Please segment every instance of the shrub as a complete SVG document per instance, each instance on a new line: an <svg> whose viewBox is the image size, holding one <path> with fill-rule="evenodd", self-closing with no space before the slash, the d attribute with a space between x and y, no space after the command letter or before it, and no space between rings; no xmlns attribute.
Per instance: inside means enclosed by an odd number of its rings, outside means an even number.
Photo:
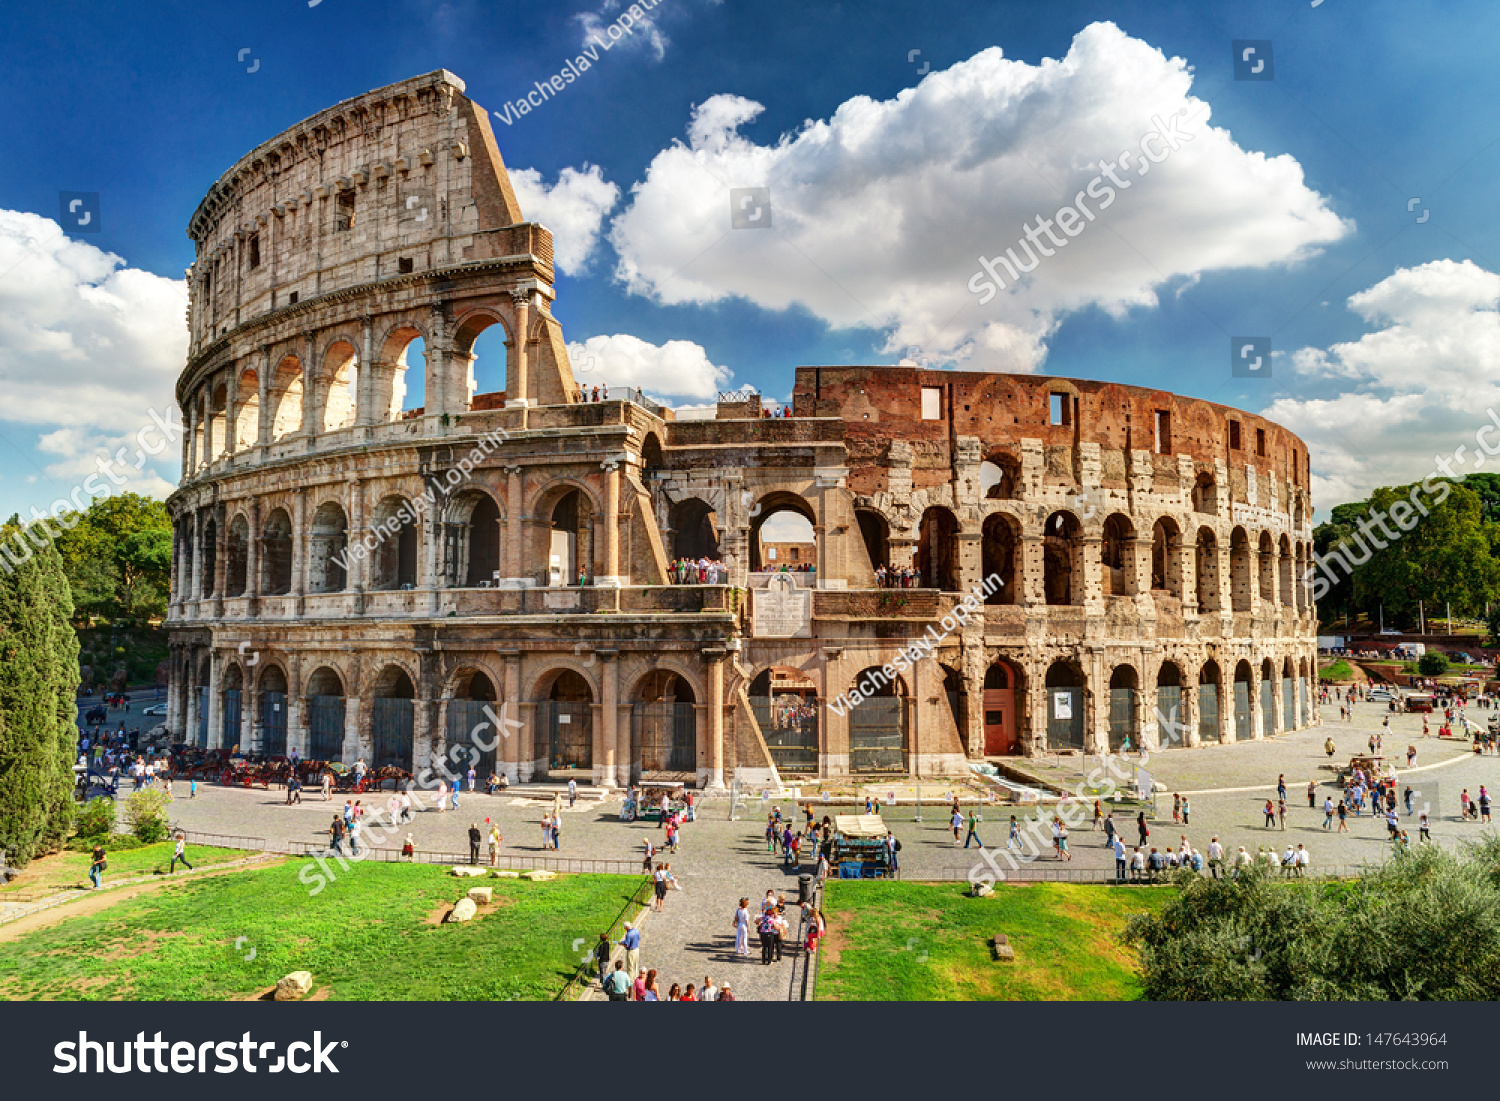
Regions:
<svg viewBox="0 0 1500 1101"><path fill-rule="evenodd" d="M102 838L113 830L117 817L117 809L114 799L99 797L89 801L78 808L75 820L75 826L78 837L86 839Z"/></svg>
<svg viewBox="0 0 1500 1101"><path fill-rule="evenodd" d="M129 851L143 847L143 843L130 834L118 833L109 833L93 837L85 837L78 835L69 840L64 847L67 851L78 852L90 852L96 844L104 844L110 852Z"/></svg>
<svg viewBox="0 0 1500 1101"><path fill-rule="evenodd" d="M164 841L168 835L167 807L169 798L166 792L158 789L144 789L131 794L126 801L125 817L132 833L143 845Z"/></svg>
<svg viewBox="0 0 1500 1101"><path fill-rule="evenodd" d="M1430 677L1440 676L1447 672L1450 664L1446 655L1434 650L1428 650L1421 655L1418 664L1418 670L1422 675Z"/></svg>

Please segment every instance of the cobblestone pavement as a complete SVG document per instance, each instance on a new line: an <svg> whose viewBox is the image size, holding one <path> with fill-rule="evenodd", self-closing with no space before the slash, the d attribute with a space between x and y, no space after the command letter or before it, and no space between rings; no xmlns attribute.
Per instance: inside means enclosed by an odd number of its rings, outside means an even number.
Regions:
<svg viewBox="0 0 1500 1101"><path fill-rule="evenodd" d="M1317 869L1383 860L1391 852L1382 821L1351 817L1346 835L1323 830L1321 810L1308 809L1305 791L1309 778L1319 782L1317 802L1336 790L1321 743L1330 731L1338 747L1334 760L1344 764L1381 727L1382 705L1358 704L1354 722L1320 728L1267 742L1164 751L1147 766L1168 787L1150 827L1152 844L1177 846L1184 833L1195 848L1204 849L1215 834L1227 848L1305 844ZM730 980L742 999L786 999L794 983L792 960L766 967L759 963L757 944L749 961L735 958L730 920L739 897L758 900L769 887L796 897L797 875L764 850L765 808L777 803L755 800L731 822L727 798L703 800L696 821L686 826L678 854L662 853L684 885L643 926L642 967L658 969L661 984ZM574 856L639 862L644 838L661 846L664 832L653 823L619 821L620 796L585 800L563 813L562 849L556 855L542 848L539 822L551 803L523 798L523 788L502 795L464 794L459 811L422 810L408 827L419 850L466 852L468 824L491 818L500 824L507 856ZM1449 846L1489 831L1489 827L1459 820L1458 793L1500 788L1500 757L1474 757L1465 744L1422 739L1419 717L1395 716L1385 749L1401 756L1409 742L1419 749L1415 770L1398 769L1403 788L1410 782L1430 800L1433 842ZM321 842L342 798L326 803L316 794L299 806L284 806L284 792L200 786L197 799L178 798L171 808L172 821L190 830L261 837L276 845L290 841ZM913 806L886 807L885 820L902 843L902 876L908 879L961 878L981 860L976 852L954 844L943 807L928 805L917 823ZM1072 833L1073 860L1063 865L1047 850L1029 872L1047 874L1060 867L1097 870L1113 868L1100 836L1085 825ZM1260 809L1282 772L1289 788L1286 829L1262 829ZM1009 813L1025 814L1024 808L986 807L979 836L995 849L1003 846ZM1191 791L1191 825L1174 827L1171 818L1171 791ZM365 797L366 807L383 809L388 792ZM1059 780L1078 775L1077 767L1047 772ZM1121 821L1128 842L1135 840L1134 822ZM840 807L818 805L818 814L839 812ZM794 809L788 800L779 801L784 814ZM1486 712L1471 712L1471 720L1483 721ZM1415 821L1402 820L1415 837Z"/></svg>

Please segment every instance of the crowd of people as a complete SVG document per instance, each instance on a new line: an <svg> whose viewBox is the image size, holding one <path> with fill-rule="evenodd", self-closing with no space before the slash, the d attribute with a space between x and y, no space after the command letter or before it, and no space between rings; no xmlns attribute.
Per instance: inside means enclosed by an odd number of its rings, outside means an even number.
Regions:
<svg viewBox="0 0 1500 1101"><path fill-rule="evenodd" d="M681 585L713 585L726 584L728 579L727 569L723 561L704 557L695 559L689 558L674 559L669 570L670 583Z"/></svg>
<svg viewBox="0 0 1500 1101"><path fill-rule="evenodd" d="M918 588L919 574L916 569L909 567L895 567L880 565L875 572L877 586L883 588Z"/></svg>

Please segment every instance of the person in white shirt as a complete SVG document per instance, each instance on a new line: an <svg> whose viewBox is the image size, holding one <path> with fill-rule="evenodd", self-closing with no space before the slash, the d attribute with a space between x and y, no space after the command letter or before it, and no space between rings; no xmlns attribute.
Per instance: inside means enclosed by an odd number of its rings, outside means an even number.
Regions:
<svg viewBox="0 0 1500 1101"><path fill-rule="evenodd" d="M1214 879L1219 878L1219 873L1224 857L1224 849L1217 837L1213 837L1208 850L1208 861L1211 873Z"/></svg>
<svg viewBox="0 0 1500 1101"><path fill-rule="evenodd" d="M709 1002L716 1001L718 996L718 990L714 985L711 976L705 976L704 982L698 993L698 1000L701 1002Z"/></svg>
<svg viewBox="0 0 1500 1101"><path fill-rule="evenodd" d="M1289 844L1281 859L1283 876L1289 876L1296 864L1296 852Z"/></svg>
<svg viewBox="0 0 1500 1101"><path fill-rule="evenodd" d="M1299 877L1305 876L1305 870L1310 864L1310 855L1303 845L1299 844L1294 855L1295 863L1295 874Z"/></svg>
<svg viewBox="0 0 1500 1101"><path fill-rule="evenodd" d="M1240 846L1235 857L1235 867L1234 869L1236 877L1242 869L1247 869L1252 865L1253 859L1244 847Z"/></svg>

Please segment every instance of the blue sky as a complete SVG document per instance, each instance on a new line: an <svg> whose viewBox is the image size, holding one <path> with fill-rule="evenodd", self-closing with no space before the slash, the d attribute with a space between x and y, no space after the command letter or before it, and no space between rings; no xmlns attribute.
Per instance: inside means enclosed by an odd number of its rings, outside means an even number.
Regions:
<svg viewBox="0 0 1500 1101"><path fill-rule="evenodd" d="M671 340L771 397L786 398L799 363L896 363L910 346L925 360L981 370L1025 370L1146 384L1270 413L1312 443L1318 514L1379 484L1423 476L1500 405L1500 244L1492 197L1500 156L1492 43L1500 38L1500 7L1460 2L1419 11L1395 2L1139 3L876 3L808 5L660 0L652 25L610 51L562 95L510 124L491 117L507 165L537 171L548 188L569 168L615 186L619 198L596 214L587 259L559 280L556 310L571 341L644 341L647 359ZM5 5L0 149L0 327L0 514L46 506L170 396L173 288L193 256L183 227L206 188L247 149L339 99L438 67L457 72L478 104L499 111L578 53L586 31L619 16L603 4L269 2ZM1025 218L1057 210L1097 166L1148 130L1153 104L1206 104L1194 141L1058 257L983 313L966 289L978 262L1019 240ZM777 234L731 234L700 262L691 217L694 201L722 209L718 182L751 187L754 165L769 166ZM100 233L62 235L26 215L58 222L61 191L98 192ZM1229 338L1269 335L1276 351L1272 379L1231 377ZM1233 40L1271 40L1275 80L1235 80ZM778 155L778 138L842 117L841 152L810 138ZM160 493L178 478L175 446L140 471L138 486ZM1046 65L1075 53L1067 80L1051 82ZM98 288L129 318L100 318ZM697 164L684 149L698 107ZM889 104L922 84L921 94L900 112ZM931 150L930 164L911 159L912 140Z"/></svg>

